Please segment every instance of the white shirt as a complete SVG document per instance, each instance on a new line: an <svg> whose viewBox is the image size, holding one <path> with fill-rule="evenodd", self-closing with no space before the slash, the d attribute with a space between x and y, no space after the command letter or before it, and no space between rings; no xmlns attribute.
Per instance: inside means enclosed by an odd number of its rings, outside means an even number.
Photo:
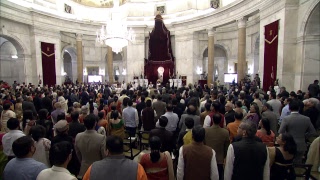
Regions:
<svg viewBox="0 0 320 180"><path fill-rule="evenodd" d="M15 156L12 150L12 145L15 140L21 137L25 136L25 134L20 130L10 130L9 132L4 135L2 140L3 146L3 151L5 155L10 156Z"/></svg>
<svg viewBox="0 0 320 180"><path fill-rule="evenodd" d="M211 127L211 123L212 121L210 116L208 114L205 118L203 126L203 128L207 128ZM224 127L226 127L226 122L224 119Z"/></svg>
<svg viewBox="0 0 320 180"><path fill-rule="evenodd" d="M77 180L77 178L76 177L71 175L69 171L65 168L62 167L52 166L52 168L46 169L41 171L37 177L37 180L70 180Z"/></svg>
<svg viewBox="0 0 320 180"><path fill-rule="evenodd" d="M167 117L168 121L167 126L164 128L168 131L172 131L170 132L176 131L179 120L179 118L177 114L172 112L172 111L170 112L166 112L163 116ZM156 123L156 127L160 128L159 119Z"/></svg>
<svg viewBox="0 0 320 180"><path fill-rule="evenodd" d="M184 178L184 167L185 169L183 154L183 146L182 146L179 151L179 155L177 171L177 180L183 180ZM214 150L212 148L212 152L213 154L211 159L210 178L211 180L215 180L219 179L219 175L216 160L216 154Z"/></svg>
<svg viewBox="0 0 320 180"><path fill-rule="evenodd" d="M33 159L37 160L36 161L44 163L47 167L50 167L49 156L49 152L51 145L51 141L45 138L41 138L34 144L36 148L36 150L34 154L33 155Z"/></svg>
<svg viewBox="0 0 320 180"><path fill-rule="evenodd" d="M227 180L231 180L232 178L233 171L234 159L235 159L234 154L234 150L232 144L230 144L228 148L226 160L224 175L224 179ZM269 154L268 149L266 146L267 152L267 156L266 161L264 167L263 176L263 180L269 180L270 178L269 158Z"/></svg>
<svg viewBox="0 0 320 180"><path fill-rule="evenodd" d="M206 128L211 127L211 118L208 114L205 118L203 126L203 128Z"/></svg>

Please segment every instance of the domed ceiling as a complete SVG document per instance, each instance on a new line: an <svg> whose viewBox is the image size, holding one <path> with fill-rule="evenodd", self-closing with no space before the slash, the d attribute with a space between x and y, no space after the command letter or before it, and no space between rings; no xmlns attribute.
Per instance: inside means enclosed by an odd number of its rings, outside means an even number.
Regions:
<svg viewBox="0 0 320 180"><path fill-rule="evenodd" d="M113 0L72 0L83 5L93 7L108 8L112 8L113 6ZM119 0L120 4L121 5L125 4L127 0Z"/></svg>

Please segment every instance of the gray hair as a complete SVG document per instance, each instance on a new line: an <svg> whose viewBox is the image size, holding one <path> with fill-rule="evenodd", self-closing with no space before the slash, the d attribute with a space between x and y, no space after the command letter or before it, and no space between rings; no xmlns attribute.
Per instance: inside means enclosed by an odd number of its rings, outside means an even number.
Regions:
<svg viewBox="0 0 320 180"><path fill-rule="evenodd" d="M253 138L255 135L257 131L257 127L256 124L248 120L244 121L240 124L239 128L240 127L243 130L245 130L248 137Z"/></svg>

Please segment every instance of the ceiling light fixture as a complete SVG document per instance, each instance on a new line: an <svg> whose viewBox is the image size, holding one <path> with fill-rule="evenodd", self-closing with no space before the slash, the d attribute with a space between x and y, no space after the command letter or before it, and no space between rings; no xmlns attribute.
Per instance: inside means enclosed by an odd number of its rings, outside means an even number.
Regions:
<svg viewBox="0 0 320 180"><path fill-rule="evenodd" d="M107 21L107 25L102 25L101 29L97 31L96 36L97 34L96 41L97 43L106 44L106 45L111 47L113 52L117 53L121 52L123 48L127 46L129 41L131 41L131 42L135 40L135 36L133 31L131 27L128 31L127 27L126 18L122 18L122 15L120 11L119 4L119 0L114 0L114 7L111 11L111 20Z"/></svg>

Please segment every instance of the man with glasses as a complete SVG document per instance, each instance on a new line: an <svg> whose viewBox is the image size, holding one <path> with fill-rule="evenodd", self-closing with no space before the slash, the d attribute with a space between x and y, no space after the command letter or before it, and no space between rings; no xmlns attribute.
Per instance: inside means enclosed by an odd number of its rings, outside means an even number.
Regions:
<svg viewBox="0 0 320 180"><path fill-rule="evenodd" d="M266 146L262 142L257 142L254 138L257 131L256 125L250 121L245 121L240 124L238 131L238 135L242 135L242 140L231 144L228 149L225 168L224 177L226 179L240 180L243 179L251 180L258 179L265 180L270 178L269 163L269 154Z"/></svg>

